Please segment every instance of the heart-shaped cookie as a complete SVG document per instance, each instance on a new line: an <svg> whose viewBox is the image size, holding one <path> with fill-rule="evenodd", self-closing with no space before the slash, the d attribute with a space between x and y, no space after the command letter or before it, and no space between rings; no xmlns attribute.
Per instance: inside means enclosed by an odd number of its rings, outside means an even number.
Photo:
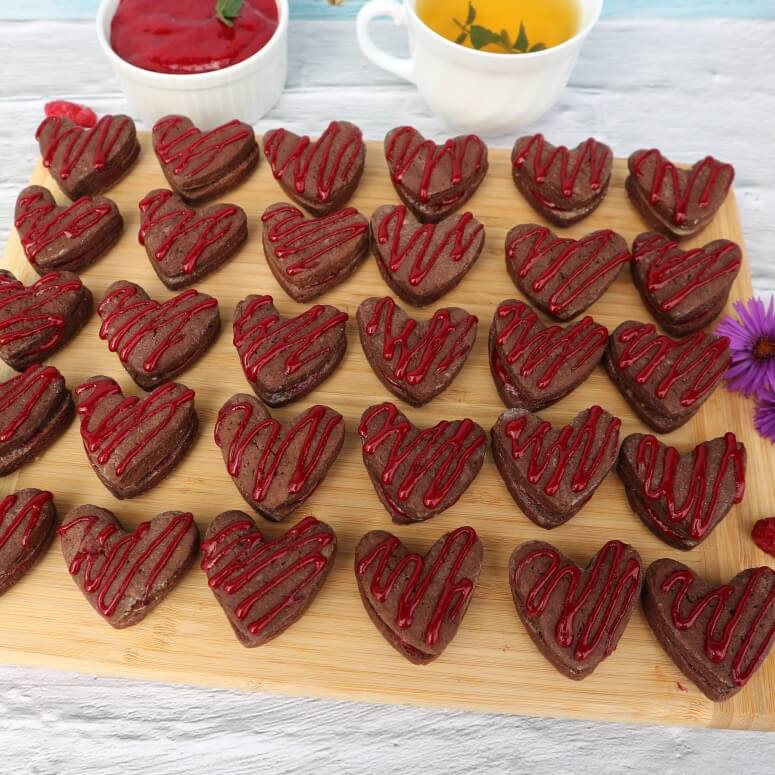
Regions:
<svg viewBox="0 0 775 775"><path fill-rule="evenodd" d="M666 433L674 430L684 424L695 414L717 386L730 364L729 339L701 332L679 340L658 333L655 325L634 321L625 321L611 334L604 358L604 363L611 378L640 418L657 432Z"/></svg>
<svg viewBox="0 0 775 775"><path fill-rule="evenodd" d="M671 559L659 559L648 568L643 591L643 608L650 625L665 650L682 672L687 675L708 698L717 702L730 698L744 687L767 657L775 641L775 570L765 567L747 569L736 575L728 584L718 585L707 582L682 563Z"/></svg>
<svg viewBox="0 0 775 775"><path fill-rule="evenodd" d="M145 247L154 270L164 284L173 290L188 286L213 272L237 253L247 239L247 217L242 208L232 204L216 204L197 211L187 206L182 199L165 188L152 191L139 203L140 217L139 243Z"/></svg>
<svg viewBox="0 0 775 775"><path fill-rule="evenodd" d="M53 537L57 514L53 500L53 496L50 492L29 488L7 495L0 503L0 595L4 593L20 579L38 560L48 547Z"/></svg>
<svg viewBox="0 0 775 775"><path fill-rule="evenodd" d="M537 648L559 672L571 679L580 680L590 675L602 661L613 653L627 625L640 594L643 578L640 555L633 547L614 540L605 544L586 567L579 566L547 542L531 541L518 546L511 555L509 566L509 578L513 599L518 615Z"/></svg>
<svg viewBox="0 0 775 775"><path fill-rule="evenodd" d="M407 524L426 520L447 509L457 501L480 471L485 457L486 435L481 427L469 419L440 422L431 428L421 429L415 426L391 403L387 402L370 407L363 413L358 431L362 439L362 452L364 463L379 498L396 524Z"/></svg>
<svg viewBox="0 0 775 775"><path fill-rule="evenodd" d="M634 241L632 270L633 278L647 306L668 333L680 336L699 330L714 320L721 312L726 304L730 290L740 268L742 256L740 246L728 240L716 240L700 248L684 250L675 242L661 234L650 232L639 235Z"/></svg>
<svg viewBox="0 0 775 775"><path fill-rule="evenodd" d="M436 310L430 319L422 322L410 317L390 297L365 299L358 307L357 318L360 339L367 359L382 383L398 397L415 406L423 405L445 390L460 372L475 342L478 319L461 308L452 307Z"/></svg>
<svg viewBox="0 0 775 775"><path fill-rule="evenodd" d="M93 296L77 276L69 272L52 272L43 276L30 286L25 286L9 271L0 269L0 358L17 371L22 371L30 365L44 360L65 346L84 325L91 313L93 305Z"/></svg>
<svg viewBox="0 0 775 775"><path fill-rule="evenodd" d="M82 197L68 206L58 207L49 189L39 186L29 186L18 195L15 211L15 224L23 250L31 265L40 276L54 270L66 270L76 272L93 264L113 246L120 236L123 229L123 219L115 203L106 197Z"/></svg>
<svg viewBox="0 0 775 775"><path fill-rule="evenodd" d="M36 132L43 163L64 193L72 200L85 196L93 196L107 191L125 175L138 157L140 148L133 121L126 115L107 115L100 118L96 125L90 128L80 127L67 118L58 116L47 117L39 126Z"/></svg>
<svg viewBox="0 0 775 775"><path fill-rule="evenodd" d="M225 403L219 411L214 434L215 442L222 451L227 470L244 499L261 515L273 521L282 521L316 490L337 458L343 444L345 429L343 416L327 406L315 405L295 417L292 422L283 423L273 418L255 397L237 393Z"/></svg>
<svg viewBox="0 0 775 775"><path fill-rule="evenodd" d="M489 334L489 348L491 372L500 396L507 406L526 409L533 412L555 403L585 381L602 359L608 339L608 330L588 316L563 328L557 325L544 326L534 311L522 301L507 300L498 305Z"/></svg>
<svg viewBox="0 0 775 775"><path fill-rule="evenodd" d="M488 153L486 144L476 135L461 135L447 140L440 145L426 139L413 127L403 125L388 132L384 140L385 155L392 181L400 198L421 221L435 222L445 218L471 198L483 180L488 170Z"/></svg>
<svg viewBox="0 0 775 775"><path fill-rule="evenodd" d="M195 205L214 198L235 187L251 174L259 163L260 153L253 130L248 124L233 120L206 132L199 131L190 119L179 115L170 115L161 119L154 125L152 134L154 150L170 187L187 203Z"/></svg>
<svg viewBox="0 0 775 775"><path fill-rule="evenodd" d="M269 207L262 215L264 253L268 264L279 284L297 302L309 301L349 277L369 250L369 222L354 208L348 208L317 218L306 218L300 209L284 203L278 203Z"/></svg>
<svg viewBox="0 0 775 775"><path fill-rule="evenodd" d="M653 435L633 434L624 439L618 461L618 470L632 509L652 532L671 546L686 550L693 548L706 539L734 505L741 502L745 491L746 450L732 432L723 436L697 445L692 452L682 455L677 449L661 443Z"/></svg>
<svg viewBox="0 0 775 775"><path fill-rule="evenodd" d="M501 414L491 431L492 447L496 464L510 493L523 512L537 525L546 529L555 528L571 519L589 500L613 467L618 453L621 421L597 405L578 413L571 423L558 428L523 409L510 409Z"/></svg>
<svg viewBox="0 0 775 775"><path fill-rule="evenodd" d="M483 545L472 527L461 527L442 536L425 555L410 552L398 538L385 531L372 531L363 536L356 547L354 569L362 601L372 621L391 646L414 664L427 664L439 656L455 636L468 608L479 577L483 555Z"/></svg>
<svg viewBox="0 0 775 775"><path fill-rule="evenodd" d="M507 270L518 289L534 304L551 317L564 322L586 311L606 291L619 275L624 265L631 261L631 256L625 239L609 229L593 232L578 240L558 238L550 229L534 224L525 224L513 228L507 236L505 246Z"/></svg>
<svg viewBox="0 0 775 775"><path fill-rule="evenodd" d="M242 511L231 510L218 515L209 527L203 542L201 568L206 573L210 587L225 613L238 639L246 647L259 646L278 636L302 616L320 591L333 565L337 547L336 536L332 528L312 517L307 517L285 533L272 540L266 540L253 519Z"/></svg>
<svg viewBox="0 0 775 775"><path fill-rule="evenodd" d="M629 158L628 163L630 173L626 181L626 190L632 202L651 227L678 240L696 235L708 225L724 202L733 181L735 172L733 166L708 156L697 162L689 169L678 167L661 154L657 149L635 151Z"/></svg>
<svg viewBox="0 0 775 775"><path fill-rule="evenodd" d="M385 205L375 210L371 220L372 244L378 267L385 281L395 293L408 303L418 306L424 306L437 300L457 286L481 254L485 238L484 227L469 213L450 216L436 223L423 224L404 206Z"/></svg>
<svg viewBox="0 0 775 775"><path fill-rule="evenodd" d="M168 511L140 524L131 532L126 532L112 512L93 505L82 505L69 512L58 531L62 552L70 574L88 601L101 616L115 628L123 628L139 623L172 590L195 558L199 542L199 533L191 513Z"/></svg>
<svg viewBox="0 0 775 775"><path fill-rule="evenodd" d="M0 476L7 475L40 456L68 427L74 415L74 404L61 373L53 366L32 365L22 373L5 382L0 383Z"/></svg>
<svg viewBox="0 0 775 775"><path fill-rule="evenodd" d="M169 382L157 388L142 399L132 396L125 398L119 385L110 377L96 376L76 388L77 408L81 423L80 430L87 456L97 476L111 493L119 499L132 498L152 488L168 475L180 461L193 442L198 426L198 420L194 406L194 391L181 384Z"/></svg>
<svg viewBox="0 0 775 775"><path fill-rule="evenodd" d="M560 226L568 226L585 218L599 206L606 194L610 181L613 164L613 154L610 147L592 138L586 140L571 150L564 146L553 146L540 134L518 138L512 152L512 171L514 182L534 209L550 221Z"/></svg>
<svg viewBox="0 0 775 775"><path fill-rule="evenodd" d="M268 131L263 137L263 150L275 178L288 196L316 216L325 215L342 207L350 198L357 187L363 173L366 151L361 131L356 125L345 121L332 121L321 136L314 142L307 136L301 136L282 128Z"/></svg>
<svg viewBox="0 0 775 775"><path fill-rule="evenodd" d="M109 351L117 353L123 366L137 384L147 390L174 378L198 360L211 345L220 331L220 318L217 299L191 288L163 302L152 300L140 286L126 281L117 281L110 285L98 307L98 313L102 321L99 336L108 343Z"/></svg>

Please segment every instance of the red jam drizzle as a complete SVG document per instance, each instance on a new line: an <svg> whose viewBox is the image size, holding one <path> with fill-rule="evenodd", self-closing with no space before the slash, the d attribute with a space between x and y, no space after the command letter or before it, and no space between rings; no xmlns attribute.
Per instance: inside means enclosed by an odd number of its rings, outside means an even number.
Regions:
<svg viewBox="0 0 775 775"><path fill-rule="evenodd" d="M61 374L55 367L49 366L31 365L23 373L0 385L0 416L14 409L14 415L0 429L0 443L5 443L11 440L19 430L29 419L36 405L50 387L56 383L64 384Z"/></svg>
<svg viewBox="0 0 775 775"><path fill-rule="evenodd" d="M303 598L305 591L325 570L332 558L324 555L323 550L334 542L334 534L313 517L307 517L275 541L265 542L261 533L250 520L233 520L202 544L203 558L200 566L208 575L209 588L218 589L229 595L241 595L246 587L251 588L256 577L264 577L259 586L240 598L234 610L237 618L243 621L248 618L256 605L260 605L266 597L286 585L292 585L278 602L247 624L248 632L258 636L288 609L298 605Z"/></svg>
<svg viewBox="0 0 775 775"><path fill-rule="evenodd" d="M292 468L293 472L288 483L288 494L295 495L304 491L312 481L313 487L321 475L320 463L335 431L343 422L341 415L322 405L313 406L301 415L288 427L284 429L280 422L270 417L254 419L254 405L247 401L229 401L219 412L215 428L215 443L222 449L226 443L223 434L223 425L237 417L237 427L228 445L227 458L227 470L232 477L238 477L242 470L247 450L257 448L259 453L255 468L252 499L260 503L266 498L278 472L282 469ZM301 450L291 456L289 451L296 437L302 438Z"/></svg>
<svg viewBox="0 0 775 775"><path fill-rule="evenodd" d="M625 558L626 545L618 541L609 541L599 551L591 568L585 571L569 561L564 561L557 550L547 546L530 552L523 557L515 571L515 584L519 585L521 574L538 559L546 558L550 561L525 597L525 611L531 618L541 616L546 610L554 594L560 589L563 582L567 585L562 608L555 626L555 640L560 647L573 650L573 657L579 661L586 661L603 643L603 658L609 656L616 647L618 632L639 588L642 567L635 557ZM589 610L587 616L580 622L576 619L586 606Z"/></svg>
<svg viewBox="0 0 775 775"><path fill-rule="evenodd" d="M31 548L33 534L41 518L43 508L53 501L53 494L47 491L41 491L27 500L12 519L8 519L10 513L19 501L19 494L9 494L0 503L0 551L16 532L23 527L22 546L25 550Z"/></svg>
<svg viewBox="0 0 775 775"><path fill-rule="evenodd" d="M94 515L80 516L61 526L58 531L60 538L75 529L81 529L80 549L75 554L69 566L69 573L76 578L83 568L83 589L88 594L97 594L96 604L100 613L108 619L113 616L136 576L145 577L142 600L132 601L135 606L146 604L152 596L157 579L172 558L177 548L189 532L193 522L192 513L183 513L172 518L167 526L152 540L147 539L152 522L143 522L131 533L124 533L117 524ZM149 560L156 552L160 552L158 559L148 568ZM95 526L101 528L97 533L93 534Z"/></svg>
<svg viewBox="0 0 775 775"><path fill-rule="evenodd" d="M697 577L688 569L676 571L665 578L660 587L662 592L669 593L675 588L671 611L673 625L679 630L688 630L695 626L706 609L713 608L705 626L704 653L711 662L719 664L731 656L731 678L738 687L746 684L775 639L775 622L767 633L761 626L775 604L775 574L767 566L753 570L741 595L734 601L735 589L730 585L723 585L698 598L698 594L691 589ZM747 630L743 631L741 625L746 614L753 614L753 620ZM754 604L757 588L765 593L769 592L763 601ZM685 598L690 609L684 614L682 610ZM755 647L757 638L760 645L752 656L748 655Z"/></svg>
<svg viewBox="0 0 775 775"><path fill-rule="evenodd" d="M371 578L370 593L375 600L384 603L394 592L399 594L396 623L397 628L404 630L410 627L419 606L426 600L430 588L435 579L443 573L443 583L423 634L423 640L427 647L436 646L444 621L456 622L467 605L475 586L473 578L459 576L461 569L469 554L478 543L478 536L472 527L461 527L447 534L437 557L430 567L426 566L425 558L419 554L409 553L403 555L386 577L386 572L396 551L402 544L393 536L388 536L356 564L356 574L362 578L374 567Z"/></svg>

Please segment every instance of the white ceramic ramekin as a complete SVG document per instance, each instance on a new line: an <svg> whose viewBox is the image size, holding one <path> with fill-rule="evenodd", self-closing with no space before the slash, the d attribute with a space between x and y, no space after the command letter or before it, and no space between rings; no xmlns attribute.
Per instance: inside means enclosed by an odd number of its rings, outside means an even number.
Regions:
<svg viewBox="0 0 775 775"><path fill-rule="evenodd" d="M170 74L153 72L134 66L117 55L110 45L110 23L120 0L102 0L97 13L97 34L100 45L115 71L133 114L137 114L146 126L151 127L159 118L172 113L186 115L201 129L209 129L236 118L251 124L255 123L275 105L284 89L287 71L288 0L276 0L280 20L274 34L264 47L246 60L220 70L194 74Z"/></svg>

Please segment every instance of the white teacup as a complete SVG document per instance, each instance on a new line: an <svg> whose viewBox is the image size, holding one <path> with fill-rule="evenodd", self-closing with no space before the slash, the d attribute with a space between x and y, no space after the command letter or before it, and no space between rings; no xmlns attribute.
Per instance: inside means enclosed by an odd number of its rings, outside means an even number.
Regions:
<svg viewBox="0 0 775 775"><path fill-rule="evenodd" d="M604 0L579 0L580 26L576 35L559 45L537 52L521 54L501 54L474 50L447 40L428 27L415 13L415 0L371 0L362 7L357 20L358 42L365 55L376 65L416 84L422 96L432 111L457 130L491 135L506 134L538 119L555 103L568 81L582 45L601 13ZM375 17L389 16L397 25L407 25L411 56L404 58L390 55L377 46L371 38L369 24Z"/></svg>

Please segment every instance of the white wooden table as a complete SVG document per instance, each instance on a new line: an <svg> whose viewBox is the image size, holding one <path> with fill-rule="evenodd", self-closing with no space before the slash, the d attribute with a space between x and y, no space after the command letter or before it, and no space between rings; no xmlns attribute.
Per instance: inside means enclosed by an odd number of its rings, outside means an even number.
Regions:
<svg viewBox="0 0 775 775"><path fill-rule="evenodd" d="M176 687L0 666L0 772L69 775L102 772L145 773L366 772L527 773L722 772L733 763L741 774L772 773L775 766L775 735L625 726L376 706ZM605 21L595 30L561 104L536 127L553 140L572 144L591 134L609 142L621 157L644 145L657 146L676 159L691 161L709 152L737 166L736 186L757 293L775 291L775 21L674 20L640 21ZM116 83L98 51L90 22L0 22L0 242L8 238L16 194L24 186L37 155L33 135L44 101L56 96L82 100L101 112L125 108ZM412 123L423 132L442 137L445 128L431 117L412 88L371 67L356 50L351 22L295 21L291 27L291 68L287 93L258 131L277 124L316 134L331 117L355 120L373 140L398 123ZM513 137L488 138L492 145L511 146ZM395 31L386 27L384 37L395 40Z"/></svg>

